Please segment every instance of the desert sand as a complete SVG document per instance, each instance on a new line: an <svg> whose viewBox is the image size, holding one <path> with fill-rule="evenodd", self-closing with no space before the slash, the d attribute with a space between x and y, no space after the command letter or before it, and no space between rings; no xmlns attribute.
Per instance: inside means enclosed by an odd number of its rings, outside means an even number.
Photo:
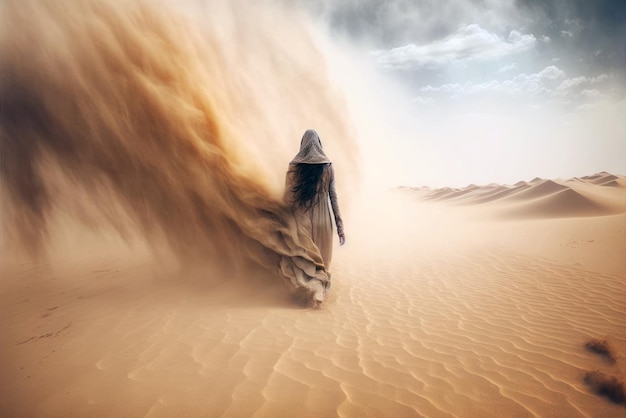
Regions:
<svg viewBox="0 0 626 418"><path fill-rule="evenodd" d="M596 370L623 380L625 371L626 335L626 178L602 172L593 176L567 180L535 180L514 185L469 186L463 189L400 188L372 198L366 204L352 204L346 214L348 243L335 249L332 290L321 310L301 308L288 299L285 289L253 276L231 281L229 273L172 263L141 246L100 231L59 233L48 257L38 261L19 258L2 259L0 288L1 416L6 417L169 417L211 416L306 417L422 416L499 417L503 416L624 417L625 407L597 394L584 381L584 373ZM607 340L615 361L585 348L585 343L594 338Z"/></svg>

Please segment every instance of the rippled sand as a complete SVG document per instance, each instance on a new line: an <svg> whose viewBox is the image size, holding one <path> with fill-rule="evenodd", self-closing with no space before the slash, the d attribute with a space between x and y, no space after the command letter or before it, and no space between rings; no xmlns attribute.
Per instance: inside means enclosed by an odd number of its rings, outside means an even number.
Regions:
<svg viewBox="0 0 626 418"><path fill-rule="evenodd" d="M402 191L385 195L364 210L352 211L347 246L335 249L334 282L328 303L319 311L297 308L278 289L264 287L260 279L247 289L227 282L202 281L202 271L187 272L194 280L166 268L145 253L123 249L51 262L3 262L0 312L2 385L0 404L3 417L113 416L117 417L228 416L362 417L367 416L560 416L624 416L625 408L593 393L582 380L585 371L598 370L623 379L626 348L626 263L626 213L618 211L625 195L621 176L611 190L595 190L586 179L581 194L609 211L598 216L597 207L579 199L575 217L555 209L554 202L565 189L549 184L522 198L497 203L492 199L469 202L488 190L482 186L465 193L466 202L430 201L424 197L433 191ZM618 352L615 365L583 347L589 338L606 338ZM519 207L533 208L528 216L519 216Z"/></svg>

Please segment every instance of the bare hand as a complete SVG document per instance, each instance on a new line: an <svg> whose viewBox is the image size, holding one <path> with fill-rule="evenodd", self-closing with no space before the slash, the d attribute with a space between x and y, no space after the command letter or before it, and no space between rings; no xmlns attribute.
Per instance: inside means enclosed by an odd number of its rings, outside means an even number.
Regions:
<svg viewBox="0 0 626 418"><path fill-rule="evenodd" d="M341 246L345 244L345 232L344 234L343 232L338 234L339 236L339 242L340 246Z"/></svg>

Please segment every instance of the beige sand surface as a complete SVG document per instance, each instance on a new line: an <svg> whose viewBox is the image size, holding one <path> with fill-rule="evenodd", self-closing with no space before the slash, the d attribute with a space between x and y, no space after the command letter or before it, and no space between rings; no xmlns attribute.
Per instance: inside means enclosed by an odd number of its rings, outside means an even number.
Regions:
<svg viewBox="0 0 626 418"><path fill-rule="evenodd" d="M0 281L0 408L2 417L135 417L246 416L289 417L440 416L487 417L492 416L623 417L625 408L591 392L583 381L583 372L596 369L624 379L626 341L626 179L605 173L583 179L523 182L513 186L471 186L465 189L396 191L370 199L368 208L357 204L346 215L348 244L335 250L334 283L328 302L321 310L300 309L286 300L283 290L250 276L233 284L225 272L218 278L199 267L174 266L140 248L94 234L75 240L65 237L48 261L3 260ZM588 338L606 338L618 353L615 365L583 348Z"/></svg>

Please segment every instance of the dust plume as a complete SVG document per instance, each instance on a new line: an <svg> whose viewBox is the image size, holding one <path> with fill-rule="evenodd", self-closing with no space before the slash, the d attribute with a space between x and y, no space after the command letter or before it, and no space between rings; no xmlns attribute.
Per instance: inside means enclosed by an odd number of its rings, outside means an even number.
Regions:
<svg viewBox="0 0 626 418"><path fill-rule="evenodd" d="M306 17L296 9L263 3L225 2L191 3L182 8L155 1L4 1L0 13L0 183L4 248L43 254L50 239L50 226L58 212L69 212L90 223L115 227L122 235L137 234L149 242L165 241L177 257L221 260L233 265L251 262L280 271L293 288L306 289L311 280L328 281L319 253L309 237L296 230L294 218L281 200L286 165L297 150L301 134L308 128L317 129L336 168L340 189L356 176L355 145L342 102L327 78L323 55L310 35Z"/></svg>

